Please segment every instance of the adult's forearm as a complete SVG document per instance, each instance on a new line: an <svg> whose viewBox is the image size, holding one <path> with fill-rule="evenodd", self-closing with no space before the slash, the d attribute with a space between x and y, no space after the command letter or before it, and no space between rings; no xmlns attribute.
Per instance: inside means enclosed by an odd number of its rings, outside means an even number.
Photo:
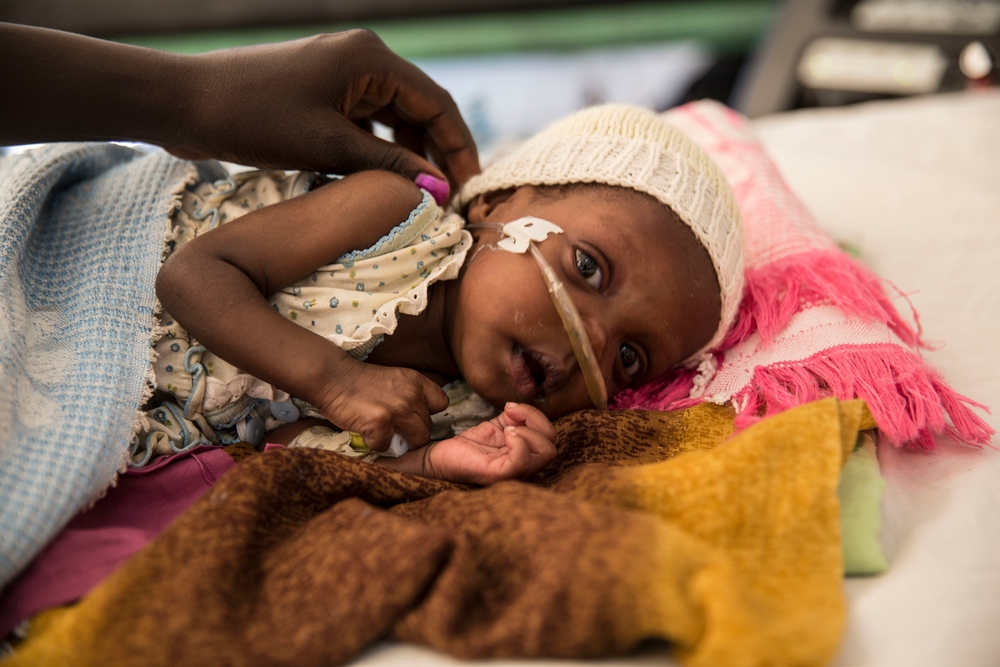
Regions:
<svg viewBox="0 0 1000 667"><path fill-rule="evenodd" d="M440 178L447 175L425 158L424 146L438 155L454 186L479 172L475 144L450 95L412 64L392 52L373 32L354 30L265 45L225 49L205 54L182 56L50 30L0 23L0 145L68 140L140 140L159 145L179 157L190 159L210 158L267 168L298 169L340 174L376 169L394 171L413 181L421 173ZM409 148L379 139L359 128L354 121L377 118L413 140Z"/></svg>
<svg viewBox="0 0 1000 667"><path fill-rule="evenodd" d="M193 58L46 29L0 23L0 86L3 101L0 105L0 145L77 140L134 140L163 145L175 144L193 119L191 92L197 85Z"/></svg>

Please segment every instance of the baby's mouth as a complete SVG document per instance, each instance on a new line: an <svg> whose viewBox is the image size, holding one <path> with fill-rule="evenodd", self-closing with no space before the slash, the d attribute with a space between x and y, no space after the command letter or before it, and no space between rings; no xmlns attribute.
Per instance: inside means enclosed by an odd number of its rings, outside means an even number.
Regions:
<svg viewBox="0 0 1000 667"><path fill-rule="evenodd" d="M514 344L509 365L510 374L517 390L526 401L537 400L543 400L566 382L567 373L563 366L552 356L538 351L524 348L518 344Z"/></svg>

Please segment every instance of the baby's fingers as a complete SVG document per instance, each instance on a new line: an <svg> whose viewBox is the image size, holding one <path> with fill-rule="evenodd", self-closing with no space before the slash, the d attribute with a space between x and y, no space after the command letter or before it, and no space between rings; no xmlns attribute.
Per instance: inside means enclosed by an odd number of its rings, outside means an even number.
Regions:
<svg viewBox="0 0 1000 667"><path fill-rule="evenodd" d="M516 476L523 477L537 473L555 457L556 449L553 441L540 432L527 426L507 426L504 430L505 443L508 448L508 456L512 468L516 470Z"/></svg>
<svg viewBox="0 0 1000 667"><path fill-rule="evenodd" d="M554 444L557 438L556 432L549 419L539 410L533 406L521 403L508 402L505 406L502 416L506 425L525 426L538 432Z"/></svg>

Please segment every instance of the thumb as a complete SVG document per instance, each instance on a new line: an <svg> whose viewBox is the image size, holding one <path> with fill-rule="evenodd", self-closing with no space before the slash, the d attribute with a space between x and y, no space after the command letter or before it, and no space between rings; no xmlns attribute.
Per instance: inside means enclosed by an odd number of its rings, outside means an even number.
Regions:
<svg viewBox="0 0 1000 667"><path fill-rule="evenodd" d="M430 379L422 377L422 389L428 409L431 414L435 414L444 410L449 406L450 400L443 389Z"/></svg>
<svg viewBox="0 0 1000 667"><path fill-rule="evenodd" d="M395 172L413 181L421 174L428 174L447 182L443 173L425 158L398 144L381 139L365 131L352 123L345 121L342 135L337 138L334 153L338 155L339 171L345 174L374 169Z"/></svg>

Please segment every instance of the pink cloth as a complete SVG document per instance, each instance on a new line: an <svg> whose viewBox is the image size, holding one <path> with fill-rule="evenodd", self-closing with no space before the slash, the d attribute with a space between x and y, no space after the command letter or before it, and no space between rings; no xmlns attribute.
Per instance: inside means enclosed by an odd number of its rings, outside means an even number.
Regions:
<svg viewBox="0 0 1000 667"><path fill-rule="evenodd" d="M932 450L936 432L971 445L988 445L994 430L972 409L984 406L956 393L922 358L919 322L909 323L899 314L880 277L839 249L787 185L742 116L715 102L704 100L669 110L663 117L691 137L717 162L730 184L743 216L746 258L745 291L737 319L713 357L694 369L680 369L644 386L617 395L613 408L675 410L706 401L734 406L738 429L762 418L826 396L865 399L883 437L893 444Z"/></svg>
<svg viewBox="0 0 1000 667"><path fill-rule="evenodd" d="M159 458L143 468L129 470L119 477L117 485L91 508L77 515L0 596L0 637L4 637L23 620L43 610L72 602L82 597L154 538L175 518L191 505L234 465L233 459L221 449L201 446L182 454Z"/></svg>

